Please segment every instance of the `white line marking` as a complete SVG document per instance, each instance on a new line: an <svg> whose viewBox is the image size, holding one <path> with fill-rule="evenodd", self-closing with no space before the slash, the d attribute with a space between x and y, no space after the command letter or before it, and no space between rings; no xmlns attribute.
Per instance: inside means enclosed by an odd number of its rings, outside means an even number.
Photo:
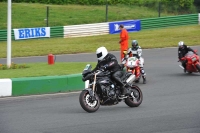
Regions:
<svg viewBox="0 0 200 133"><path fill-rule="evenodd" d="M36 98L49 96L53 96L66 95L79 93L82 91L75 91L77 92L72 92L60 93L48 94L44 94L38 95L40 94L36 95L22 96L11 97L13 96L10 97L0 97L0 101L5 100L12 100L19 99L32 98Z"/></svg>

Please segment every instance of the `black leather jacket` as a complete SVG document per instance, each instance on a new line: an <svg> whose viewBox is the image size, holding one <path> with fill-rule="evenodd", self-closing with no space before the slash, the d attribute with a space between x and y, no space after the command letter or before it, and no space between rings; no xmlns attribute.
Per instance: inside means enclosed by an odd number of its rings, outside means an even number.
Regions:
<svg viewBox="0 0 200 133"><path fill-rule="evenodd" d="M183 48L178 48L178 58L180 59L185 56L188 52L189 51L191 51L195 53L195 51L186 45L183 45Z"/></svg>
<svg viewBox="0 0 200 133"><path fill-rule="evenodd" d="M98 61L97 65L96 66L92 71L93 72L100 69L104 67L105 70L109 70L112 74L113 73L117 71L120 71L121 69L120 65L118 63L117 59L113 54L109 53L108 53L104 59L102 61Z"/></svg>

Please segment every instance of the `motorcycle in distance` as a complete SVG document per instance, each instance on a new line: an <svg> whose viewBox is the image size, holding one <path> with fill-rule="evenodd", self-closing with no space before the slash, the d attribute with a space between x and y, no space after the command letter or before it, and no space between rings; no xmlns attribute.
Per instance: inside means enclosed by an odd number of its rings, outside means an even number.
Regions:
<svg viewBox="0 0 200 133"><path fill-rule="evenodd" d="M199 73L200 72L200 68L199 57L197 54L194 54L197 53L197 50L193 50L196 52L194 53L192 51L190 51L182 58L187 61L186 66L186 71L189 73L194 73L192 72L196 73L198 72ZM183 69L185 68L181 65L178 65ZM178 63L180 61L179 59Z"/></svg>
<svg viewBox="0 0 200 133"><path fill-rule="evenodd" d="M123 82L127 84L126 87L126 96L122 99L121 100L119 96L121 92L120 88L116 83L111 80L110 72L108 71L98 70L92 74L91 71L92 66L88 63L82 73L82 79L85 83L85 89L82 90L79 96L79 102L81 106L85 111L90 113L95 112L99 109L100 105L115 105L122 101L124 101L127 106L132 107L137 107L142 103L143 99L143 95L141 90L138 86L134 85L130 85L134 79L134 75L130 73L124 72L123 76L121 78Z"/></svg>
<svg viewBox="0 0 200 133"><path fill-rule="evenodd" d="M142 75L141 75L139 63L139 59L134 56L133 57L123 58L122 61L122 65L123 63L126 68L126 71L129 72L131 72L134 76L135 74L135 81L134 79L133 83L136 82L134 83L139 83L140 80ZM127 55L127 51L122 52L125 54L123 55Z"/></svg>

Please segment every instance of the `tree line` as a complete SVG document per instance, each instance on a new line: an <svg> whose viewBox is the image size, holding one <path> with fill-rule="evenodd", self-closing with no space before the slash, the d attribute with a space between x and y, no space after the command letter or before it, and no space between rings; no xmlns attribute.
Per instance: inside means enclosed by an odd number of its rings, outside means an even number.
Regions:
<svg viewBox="0 0 200 133"><path fill-rule="evenodd" d="M30 3L35 3L52 4L56 4L60 5L67 4L71 4L88 5L103 5L107 4L112 5L122 4L127 5L135 5L139 6L154 7L159 3L160 3L166 7L171 7L173 11L173 7L175 9L182 9L186 10L196 7L200 8L200 0L12 0L13 3L23 3L21 2ZM0 0L0 2L7 2L7 0Z"/></svg>

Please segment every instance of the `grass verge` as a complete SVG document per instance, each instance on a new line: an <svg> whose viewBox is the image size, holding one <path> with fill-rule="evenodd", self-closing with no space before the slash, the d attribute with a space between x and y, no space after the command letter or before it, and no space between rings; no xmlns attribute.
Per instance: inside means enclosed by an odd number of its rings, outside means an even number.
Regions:
<svg viewBox="0 0 200 133"><path fill-rule="evenodd" d="M66 38L68 39L61 38L39 39L26 40L20 41L12 41L12 57L18 57L46 55L50 53L55 54L53 55L60 54L82 53L89 52L94 52L98 47L103 45L110 51L115 51L119 50L119 43L118 45L119 38L119 34L112 35L107 35L87 37L73 38ZM182 39L186 44L191 45L200 45L200 25L191 25L189 26L185 26L175 27L160 29L146 30L138 32L129 33L130 38L129 41L129 45L132 39L136 39L139 41L139 45L146 49L154 48L173 47L177 47L177 43ZM81 73L86 64L87 63L57 63L54 65L50 66L45 63L31 63L26 65L30 68L20 69L0 70L0 78L29 77L42 76L59 75L63 75L75 73ZM0 42L0 58L6 57L6 42ZM93 66L95 66L96 63L93 63Z"/></svg>
<svg viewBox="0 0 200 133"><path fill-rule="evenodd" d="M108 34L110 35L93 36L89 37L69 38L59 38L39 39L35 39L15 41L12 41L12 57L38 56L47 55L51 53L55 55L60 54L83 53L92 52L96 51L97 48L103 45L110 51L117 51L120 49L119 44L119 34ZM129 43L131 47L131 40L136 39L139 43L141 47L146 49L153 48L172 47L177 46L177 43L181 40L185 41L186 44L191 45L200 45L200 25L191 25L189 26L184 26L165 28L161 29L143 30L139 32L133 32L129 33ZM0 42L0 58L6 58L7 54L7 42Z"/></svg>
<svg viewBox="0 0 200 133"><path fill-rule="evenodd" d="M30 63L25 65L29 67L28 68L18 69L14 69L0 70L0 79L3 78L11 78L28 77L47 76L64 75L79 73L83 73L82 72L85 66L89 63L93 66L93 69L96 65L97 64L93 62L73 63L66 63L58 62L53 65L49 65L46 63Z"/></svg>

